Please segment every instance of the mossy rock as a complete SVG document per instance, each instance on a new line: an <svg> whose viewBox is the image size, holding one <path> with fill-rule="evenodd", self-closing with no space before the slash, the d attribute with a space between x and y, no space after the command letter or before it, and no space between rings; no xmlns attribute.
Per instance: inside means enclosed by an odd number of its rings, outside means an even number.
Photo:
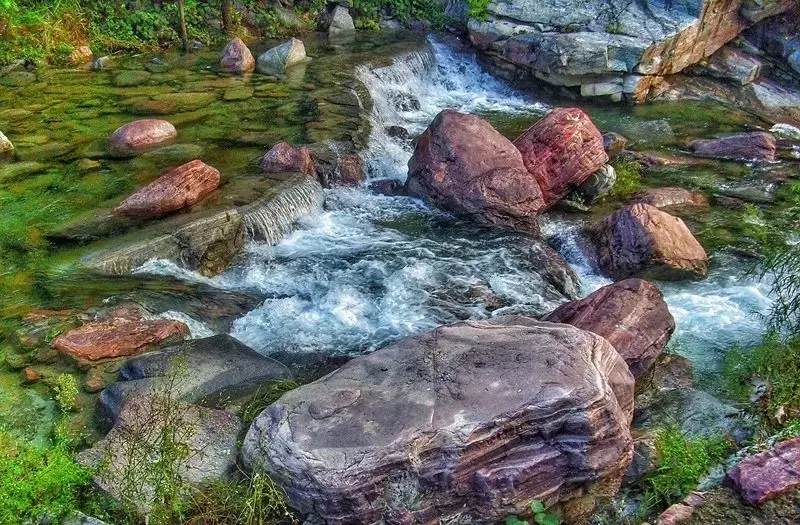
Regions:
<svg viewBox="0 0 800 525"><path fill-rule="evenodd" d="M141 85L149 81L151 77L151 73L144 71L123 71L116 75L113 80L113 84L118 87L132 87Z"/></svg>
<svg viewBox="0 0 800 525"><path fill-rule="evenodd" d="M228 101L235 101L246 100L252 97L254 93L254 89L250 87L246 87L242 86L244 87L230 88L225 91L223 96L223 100Z"/></svg>
<svg viewBox="0 0 800 525"><path fill-rule="evenodd" d="M34 73L25 71L14 71L0 78L0 84L11 87L21 87L26 86L36 81L36 76Z"/></svg>
<svg viewBox="0 0 800 525"><path fill-rule="evenodd" d="M8 182L20 179L21 178L44 171L47 167L47 165L40 162L31 161L29 162L18 162L0 166L0 182Z"/></svg>

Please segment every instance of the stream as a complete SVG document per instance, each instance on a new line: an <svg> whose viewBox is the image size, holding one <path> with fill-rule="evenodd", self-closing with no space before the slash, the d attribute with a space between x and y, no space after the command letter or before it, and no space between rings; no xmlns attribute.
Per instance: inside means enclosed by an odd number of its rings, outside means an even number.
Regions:
<svg viewBox="0 0 800 525"><path fill-rule="evenodd" d="M222 275L209 280L159 261L147 264L140 272L174 275L229 290L256 291L266 298L259 306L234 322L230 334L258 350L322 351L349 354L370 351L407 336L448 322L514 313L543 315L565 300L558 287L541 276L536 262L543 247L523 235L467 224L409 197L387 197L373 194L366 186L356 189L327 189L325 212L302 220L295 231L274 246L248 240L245 258ZM413 148L410 141L389 136L388 126L403 126L413 138L422 132L438 112L447 107L482 115L507 134L537 119L549 106L513 89L484 71L470 52L431 37L425 49L398 55L391 65L376 68L363 66L356 72L373 99L372 129L363 158L371 180L389 178L404 181ZM713 252L709 277L699 282L658 283L678 324L670 345L672 350L693 360L698 375L713 374L726 350L735 345L748 346L757 342L765 329L761 317L770 307L767 284L743 276L751 263L723 250ZM582 219L550 213L543 218L543 238L563 255L580 278L580 296L611 282L599 275L580 250ZM630 129L649 129L623 110L617 122ZM189 319L196 337L211 332L200 323ZM486 296L496 297L503 306L495 309L487 308ZM608 116L608 109L600 108L599 114Z"/></svg>

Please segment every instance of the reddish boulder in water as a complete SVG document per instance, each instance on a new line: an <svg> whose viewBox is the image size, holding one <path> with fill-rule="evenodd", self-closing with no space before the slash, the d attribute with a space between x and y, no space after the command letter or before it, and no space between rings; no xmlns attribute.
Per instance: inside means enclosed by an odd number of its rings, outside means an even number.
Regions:
<svg viewBox="0 0 800 525"><path fill-rule="evenodd" d="M524 164L528 171L534 175L539 184L547 206L551 206L563 198L606 164L609 160L605 150L603 137L587 115L579 108L557 108L536 123L516 139L513 143L521 152Z"/></svg>
<svg viewBox="0 0 800 525"><path fill-rule="evenodd" d="M406 186L409 194L421 198L430 204L479 223L509 227L538 234L538 213L545 207L541 192L535 177L525 169L520 153L515 146L488 123L476 116L460 113L453 110L441 111L431 124L418 139L413 156L409 161L409 174Z"/></svg>
<svg viewBox="0 0 800 525"><path fill-rule="evenodd" d="M675 323L661 292L649 282L638 279L628 279L601 288L583 299L565 303L546 317L546 321L557 323L566 323L601 336L611 343L627 363L635 379L649 371L657 358L661 355L675 328Z"/></svg>
<svg viewBox="0 0 800 525"><path fill-rule="evenodd" d="M220 174L218 170L196 159L177 168L160 177L127 198L113 210L114 214L137 218L148 218L164 215L194 205L218 187L220 182Z"/></svg>
<svg viewBox="0 0 800 525"><path fill-rule="evenodd" d="M675 280L706 277L708 270L708 258L705 251L682 220L647 204L634 204L622 208L605 219L594 224L588 230L592 242L593 255L601 273L615 279L622 279L633 276L652 279Z"/></svg>
<svg viewBox="0 0 800 525"><path fill-rule="evenodd" d="M800 487L800 436L778 444L766 451L746 458L739 462L728 474L728 479L733 486L746 501L753 505L757 505L786 492Z"/></svg>
<svg viewBox="0 0 800 525"><path fill-rule="evenodd" d="M336 170L332 178L334 179L328 182L335 186L339 186L358 187L365 179L365 173L363 163L360 157L356 155L349 155L342 158L339 162Z"/></svg>
<svg viewBox="0 0 800 525"><path fill-rule="evenodd" d="M297 148L285 142L281 142L272 147L262 158L260 162L260 167L263 172L273 173L288 172L298 172L313 176L315 175L315 164L312 155L311 150L305 146Z"/></svg>
<svg viewBox="0 0 800 525"><path fill-rule="evenodd" d="M75 359L81 364L89 364L109 359L137 354L164 345L182 341L190 332L185 324L178 321L163 319L145 320L135 307L121 307L113 311L108 317L88 322L57 337L52 343L52 347Z"/></svg>
<svg viewBox="0 0 800 525"><path fill-rule="evenodd" d="M249 49L240 38L236 37L227 44L223 50L220 59L220 70L235 73L244 73L254 71L256 64L255 59Z"/></svg>
<svg viewBox="0 0 800 525"><path fill-rule="evenodd" d="M110 147L112 154L119 156L133 156L137 154L154 148L177 138L177 129L168 121L156 119L142 119L124 125L117 129L110 137Z"/></svg>
<svg viewBox="0 0 800 525"><path fill-rule="evenodd" d="M738 134L716 139L696 140L690 143L690 147L696 154L711 157L771 161L775 159L776 149L776 141L772 134L764 132L751 132Z"/></svg>

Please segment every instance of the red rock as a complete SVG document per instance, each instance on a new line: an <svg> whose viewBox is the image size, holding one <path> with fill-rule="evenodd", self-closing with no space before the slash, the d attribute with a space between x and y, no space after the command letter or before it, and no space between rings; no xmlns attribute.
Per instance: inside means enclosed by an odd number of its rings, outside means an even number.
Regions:
<svg viewBox="0 0 800 525"><path fill-rule="evenodd" d="M711 157L744 159L751 160L764 160L771 161L775 159L776 149L776 141L770 133L762 132L753 132L751 133L743 133L717 139L696 140L689 144L694 152L700 155Z"/></svg>
<svg viewBox="0 0 800 525"><path fill-rule="evenodd" d="M362 160L358 155L351 155L342 158L338 165L338 172L335 178L334 184L338 185L355 187L360 185L365 179L365 174Z"/></svg>
<svg viewBox="0 0 800 525"><path fill-rule="evenodd" d="M661 292L649 282L638 279L628 279L601 288L583 299L566 303L544 318L548 322L565 323L592 332L605 338L625 360L633 376L637 378L649 371L657 359L662 353L675 328L675 323Z"/></svg>
<svg viewBox="0 0 800 525"><path fill-rule="evenodd" d="M156 119L142 119L127 124L117 129L110 138L110 148L112 153L119 156L132 156L156 147L177 138L177 129L168 121Z"/></svg>
<svg viewBox="0 0 800 525"><path fill-rule="evenodd" d="M28 366L23 369L24 379L25 383L34 383L40 379L40 374L32 367Z"/></svg>
<svg viewBox="0 0 800 525"><path fill-rule="evenodd" d="M409 194L421 198L430 204L480 223L510 227L538 234L538 214L544 207L544 201L536 178L526 170L520 151L488 123L476 116L464 114L451 110L443 110L434 120L417 141L414 153L409 162L409 175L406 186Z"/></svg>
<svg viewBox="0 0 800 525"><path fill-rule="evenodd" d="M696 508L700 507L705 503L703 495L697 492L693 492L682 501L672 505L661 514L657 520L656 525L676 525L689 519L693 514Z"/></svg>
<svg viewBox="0 0 800 525"><path fill-rule="evenodd" d="M74 66L78 66L86 64L92 61L93 57L93 53L90 47L84 45L76 48L70 53L69 60L70 64Z"/></svg>
<svg viewBox="0 0 800 525"><path fill-rule="evenodd" d="M306 146L296 148L285 142L280 142L267 152L262 158L260 162L260 167L263 172L277 173L284 172L299 172L314 176L315 174L315 166L311 152Z"/></svg>
<svg viewBox="0 0 800 525"><path fill-rule="evenodd" d="M747 502L753 505L757 505L800 486L800 436L778 444L766 451L746 458L741 461L728 472L728 478L732 485Z"/></svg>
<svg viewBox="0 0 800 525"><path fill-rule="evenodd" d="M107 320L97 320L88 322L83 325L57 337L52 343L53 348L76 359L81 364L94 363L113 358L137 354L155 347L184 339L189 333L189 329L184 323L166 319L144 320L139 313L120 311L123 316L117 316Z"/></svg>
<svg viewBox="0 0 800 525"><path fill-rule="evenodd" d="M527 170L534 175L539 184L547 206L551 206L563 198L608 162L608 156L605 151L603 137L587 115L582 110L575 108L557 108L536 123L515 140L514 144L520 151Z"/></svg>
<svg viewBox="0 0 800 525"><path fill-rule="evenodd" d="M252 54L248 48L240 38L236 37L227 44L223 50L220 59L220 70L235 73L242 73L251 72L255 69L256 63Z"/></svg>
<svg viewBox="0 0 800 525"><path fill-rule="evenodd" d="M657 208L682 207L690 207L707 208L710 206L708 198L701 192L695 191L691 191L677 187L666 187L646 190L634 196L631 202L648 204Z"/></svg>
<svg viewBox="0 0 800 525"><path fill-rule="evenodd" d="M682 220L647 204L634 204L622 208L589 228L589 234L595 249L594 257L602 273L615 279L622 279L633 276L645 278L669 280L706 277L708 270L708 256Z"/></svg>
<svg viewBox="0 0 800 525"><path fill-rule="evenodd" d="M113 214L139 218L149 218L164 215L193 205L215 190L220 184L220 175L219 171L199 160L193 160L167 173L128 197L113 210Z"/></svg>

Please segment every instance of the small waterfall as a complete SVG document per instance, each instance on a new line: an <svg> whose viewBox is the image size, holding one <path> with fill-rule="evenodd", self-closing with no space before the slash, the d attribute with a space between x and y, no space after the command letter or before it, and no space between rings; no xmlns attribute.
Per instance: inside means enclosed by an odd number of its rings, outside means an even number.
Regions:
<svg viewBox="0 0 800 525"><path fill-rule="evenodd" d="M411 137L418 136L442 109L451 108L468 113L530 114L532 119L546 109L545 105L534 102L511 89L506 83L493 77L481 68L471 50L451 48L430 37L425 50L403 54L396 57L391 65L379 68L360 66L357 71L358 78L368 89L373 100L373 109L370 116L372 129L367 150L362 155L369 177L405 180L407 173L407 163L413 151L410 140L399 140L388 133L388 127L399 126L407 130Z"/></svg>
<svg viewBox="0 0 800 525"><path fill-rule="evenodd" d="M248 239L263 241L271 245L277 243L290 231L294 222L304 216L312 214L321 210L325 199L323 188L317 180L311 177L303 177L300 181L283 190L276 196L259 200L241 209L242 219Z"/></svg>

